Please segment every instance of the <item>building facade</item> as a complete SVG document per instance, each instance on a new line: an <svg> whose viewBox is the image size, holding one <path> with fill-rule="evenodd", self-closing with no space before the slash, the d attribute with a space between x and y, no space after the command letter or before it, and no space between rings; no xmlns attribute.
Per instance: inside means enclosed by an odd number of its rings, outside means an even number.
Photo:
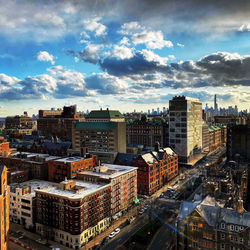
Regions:
<svg viewBox="0 0 250 250"><path fill-rule="evenodd" d="M8 155L10 151L9 146L9 141L8 143L6 139L3 138L5 137L0 137L0 155L5 156L7 156Z"/></svg>
<svg viewBox="0 0 250 250"><path fill-rule="evenodd" d="M91 170L96 164L96 157L93 155L86 154L85 157L77 157L79 156L69 157L59 158L53 159L48 161L48 180L51 181L55 182L59 182L63 181L66 176L69 180L70 179L76 178L78 172L80 171Z"/></svg>
<svg viewBox="0 0 250 250"><path fill-rule="evenodd" d="M110 184L94 184L77 180L65 180L57 185L53 185L35 190L36 194L37 209L36 210L36 232L46 238L54 240L67 247L75 249L79 249L85 245L88 241L106 229L110 225L111 189Z"/></svg>
<svg viewBox="0 0 250 250"><path fill-rule="evenodd" d="M137 168L135 167L124 166L118 165L106 164L99 166L95 167L92 171L86 171L78 173L77 178L86 181L93 183L110 183L111 187L111 214L114 215L126 209L136 201L137 197Z"/></svg>
<svg viewBox="0 0 250 250"><path fill-rule="evenodd" d="M72 106L64 106L62 112L61 110L57 110L52 112L51 110L39 110L39 118L37 121L37 130L38 130L42 132L44 136L48 137L50 136L57 137L63 140L71 140L72 136L72 131L73 123L80 120L79 117L76 112L76 105Z"/></svg>
<svg viewBox="0 0 250 250"><path fill-rule="evenodd" d="M201 204L195 204L184 202L182 205L177 224L179 234L177 234L177 249L193 249L219 249L223 250L244 249L250 249L250 243L249 237L250 229L250 213L243 210L239 211L222 207L217 203L212 204L206 199Z"/></svg>
<svg viewBox="0 0 250 250"><path fill-rule="evenodd" d="M170 148L160 148L158 143L155 146L155 150L142 154L118 154L115 161L115 164L119 164L133 166L137 167L137 185L138 189L137 190L139 194L150 195L154 193L176 176L178 175L178 157L176 153Z"/></svg>
<svg viewBox="0 0 250 250"><path fill-rule="evenodd" d="M188 163L195 155L201 153L202 145L202 103L198 99L181 96L177 96L169 101L169 112L170 116L169 125L169 144L175 151L178 155L179 161L184 163Z"/></svg>
<svg viewBox="0 0 250 250"><path fill-rule="evenodd" d="M72 141L72 146L74 150L80 152L81 145L84 144L88 149L90 153L98 156L98 159L105 163L113 163L117 153L120 152L126 153L126 126L125 122L103 122L97 121L99 122L77 122L73 128Z"/></svg>
<svg viewBox="0 0 250 250"><path fill-rule="evenodd" d="M11 222L20 224L24 226L24 228L31 230L33 229L35 225L36 207L35 190L41 188L54 184L49 182L40 180L31 180L21 183L14 183L9 185L9 202L10 200L9 206L10 210L9 211L10 220Z"/></svg>
<svg viewBox="0 0 250 250"><path fill-rule="evenodd" d="M9 195L7 183L7 169L6 167L1 165L0 168L0 248L1 250L5 250L8 249L8 242L9 224Z"/></svg>
<svg viewBox="0 0 250 250"><path fill-rule="evenodd" d="M136 145L142 145L145 147L154 147L155 143L159 142L163 147L168 146L169 141L168 134L169 126L168 128L168 123L167 121L163 119L157 120L148 120L145 116L138 120L130 120L126 122L126 139L127 145L131 144Z"/></svg>

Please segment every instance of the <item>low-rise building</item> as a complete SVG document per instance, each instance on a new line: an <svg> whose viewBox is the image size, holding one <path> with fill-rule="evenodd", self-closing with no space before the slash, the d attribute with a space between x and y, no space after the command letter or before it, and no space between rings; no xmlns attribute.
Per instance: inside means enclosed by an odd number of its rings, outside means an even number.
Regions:
<svg viewBox="0 0 250 250"><path fill-rule="evenodd" d="M137 197L137 168L135 167L117 165L107 164L95 167L92 171L78 172L77 178L86 181L93 183L111 183L111 194L112 198L111 205L111 214L114 215L126 209L136 201Z"/></svg>
<svg viewBox="0 0 250 250"><path fill-rule="evenodd" d="M66 177L69 179L76 178L77 174L79 171L90 170L96 165L96 158L94 155L86 154L85 157L80 157L76 156L59 158L53 159L48 161L48 180L51 181L58 182L63 181Z"/></svg>
<svg viewBox="0 0 250 250"><path fill-rule="evenodd" d="M36 213L35 211L36 207L35 190L41 188L51 185L53 183L45 181L39 180L32 180L21 183L14 183L9 185L9 192L10 196L9 201L9 206L10 210L9 213L10 217L10 221L16 223L23 225L26 229L33 229L35 221L35 217Z"/></svg>
<svg viewBox="0 0 250 250"><path fill-rule="evenodd" d="M9 142L5 139L3 138L5 137L0 137L0 155L6 156L8 155L10 151L9 146Z"/></svg>
<svg viewBox="0 0 250 250"><path fill-rule="evenodd" d="M155 151L150 151L146 153L137 155L138 154L118 154L115 161L115 164L134 166L138 168L137 173L137 185L139 194L150 195L154 193L162 187L173 178L178 175L178 157L176 153L170 148L160 148L159 144L155 144Z"/></svg>
<svg viewBox="0 0 250 250"><path fill-rule="evenodd" d="M245 211L242 209L235 210L223 207L223 204L217 202L209 197L205 197L207 198L201 202L183 202L177 220L177 249L221 249L225 250L238 249L250 249L250 244L249 236L250 232L250 213Z"/></svg>
<svg viewBox="0 0 250 250"><path fill-rule="evenodd" d="M68 179L56 185L53 185L35 190L37 199L36 222L36 232L46 238L54 240L68 247L75 249L79 249L87 243L89 239L91 239L109 227L110 223L111 209L111 184L90 183L79 180L67 180Z"/></svg>

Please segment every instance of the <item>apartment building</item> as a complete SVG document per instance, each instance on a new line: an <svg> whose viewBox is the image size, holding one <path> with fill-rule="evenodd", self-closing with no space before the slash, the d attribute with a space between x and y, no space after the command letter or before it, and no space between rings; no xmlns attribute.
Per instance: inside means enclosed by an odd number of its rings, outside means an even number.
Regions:
<svg viewBox="0 0 250 250"><path fill-rule="evenodd" d="M3 250L9 249L8 248L8 242L9 224L9 195L7 183L7 168L4 166L0 165L0 249Z"/></svg>
<svg viewBox="0 0 250 250"><path fill-rule="evenodd" d="M156 143L155 150L142 154L118 154L115 161L115 164L119 164L133 166L137 167L137 190L139 194L150 195L154 193L176 176L178 175L178 157L176 153L170 148L160 148L159 143Z"/></svg>
<svg viewBox="0 0 250 250"><path fill-rule="evenodd" d="M76 122L73 127L72 138L72 146L74 151L80 152L81 144L88 148L90 154L97 155L98 159L105 163L113 163L116 156L118 152L126 153L126 125L122 116L118 111L105 110L105 111L99 110L101 111L92 111L86 119L86 122Z"/></svg>
<svg viewBox="0 0 250 250"><path fill-rule="evenodd" d="M66 177L69 179L76 178L77 174L79 171L90 170L96 165L96 158L94 155L86 154L85 157L80 157L76 156L59 158L59 157L48 161L48 180L51 181L58 182L63 181Z"/></svg>
<svg viewBox="0 0 250 250"><path fill-rule="evenodd" d="M61 110L57 110L52 112L51 110L39 110L39 118L37 121L37 130L41 131L42 132L44 136L48 137L50 136L57 137L63 140L71 140L73 123L80 120L79 116L77 114L76 109L76 105L72 106L64 106L62 112Z"/></svg>
<svg viewBox="0 0 250 250"><path fill-rule="evenodd" d="M201 153L202 147L202 104L199 99L182 96L177 96L169 101L169 112L170 116L169 125L169 146L174 149L178 155L180 163L188 163L197 155Z"/></svg>
<svg viewBox="0 0 250 250"><path fill-rule="evenodd" d="M100 166L95 167L92 171L84 171L78 173L77 178L87 182L96 183L110 183L111 187L111 214L114 215L119 212L126 209L136 201L137 197L137 168L135 167L116 165L109 164L105 164Z"/></svg>
<svg viewBox="0 0 250 250"><path fill-rule="evenodd" d="M169 131L168 120L161 119L149 120L146 116L142 116L140 120L130 120L126 121L126 139L127 145L133 144L134 145L142 145L145 147L154 147L155 143L159 142L163 147L168 146L169 140L168 135Z"/></svg>
<svg viewBox="0 0 250 250"><path fill-rule="evenodd" d="M9 185L9 211L10 221L16 223L23 225L26 229L33 229L35 225L35 215L36 215L35 211L36 207L35 190L38 189L48 186L53 184L53 183L45 181L39 180L29 180L31 181L27 181L20 183L14 183Z"/></svg>
<svg viewBox="0 0 250 250"><path fill-rule="evenodd" d="M46 238L54 240L67 247L75 249L79 249L85 245L88 241L106 229L110 225L111 189L111 184L102 184L85 182L80 180L66 180L56 185L53 185L35 190L37 202L36 217L36 232Z"/></svg>
<svg viewBox="0 0 250 250"><path fill-rule="evenodd" d="M48 163L47 161L51 159L58 158L58 157L49 156L48 154L43 154L24 152L14 152L16 153L12 153L9 157L5 157L1 156L0 157L1 162L6 165L8 169L12 169L15 168L15 171L20 170L20 171L27 170L28 170L28 178L31 179L40 179L47 180L48 178Z"/></svg>

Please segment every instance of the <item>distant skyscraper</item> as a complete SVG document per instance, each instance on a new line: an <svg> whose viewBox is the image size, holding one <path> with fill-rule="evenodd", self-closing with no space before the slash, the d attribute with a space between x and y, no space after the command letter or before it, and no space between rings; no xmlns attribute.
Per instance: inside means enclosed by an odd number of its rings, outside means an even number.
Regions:
<svg viewBox="0 0 250 250"><path fill-rule="evenodd" d="M216 115L218 112L218 108L216 95L215 93L214 100L214 108Z"/></svg>
<svg viewBox="0 0 250 250"><path fill-rule="evenodd" d="M166 107L163 107L163 113L166 113Z"/></svg>
<svg viewBox="0 0 250 250"><path fill-rule="evenodd" d="M148 110L148 115L150 115L150 110Z"/></svg>
<svg viewBox="0 0 250 250"><path fill-rule="evenodd" d="M157 114L160 114L160 108L158 106L157 110Z"/></svg>

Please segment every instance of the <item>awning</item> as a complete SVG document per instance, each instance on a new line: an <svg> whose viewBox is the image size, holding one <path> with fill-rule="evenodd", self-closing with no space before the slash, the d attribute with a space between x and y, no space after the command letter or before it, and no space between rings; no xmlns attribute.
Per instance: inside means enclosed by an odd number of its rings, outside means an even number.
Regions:
<svg viewBox="0 0 250 250"><path fill-rule="evenodd" d="M139 199L137 199L135 200L134 201L135 204L139 202Z"/></svg>

